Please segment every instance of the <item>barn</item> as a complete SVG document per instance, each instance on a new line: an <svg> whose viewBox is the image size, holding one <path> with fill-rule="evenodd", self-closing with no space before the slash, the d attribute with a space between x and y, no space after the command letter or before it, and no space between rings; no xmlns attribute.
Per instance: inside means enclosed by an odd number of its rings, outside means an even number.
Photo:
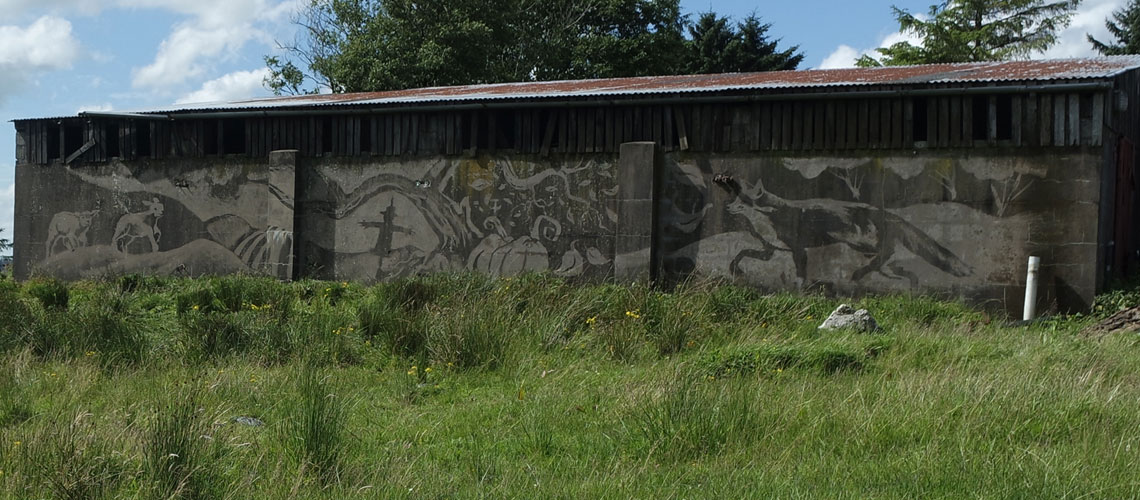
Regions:
<svg viewBox="0 0 1140 500"><path fill-rule="evenodd" d="M86 112L73 116L16 120L15 275L21 279L40 273L70 279L130 273L208 274L254 272L289 279L383 280L425 272L471 271L502 275L542 270L573 279L653 280L666 285L687 279L720 278L769 290L821 290L841 294L911 292L955 296L1000 309L1020 306L1027 256L1042 257L1042 306L1081 310L1110 281L1136 269L1134 172L1140 57L973 63L901 67L492 84L368 93L279 97L125 112Z"/></svg>

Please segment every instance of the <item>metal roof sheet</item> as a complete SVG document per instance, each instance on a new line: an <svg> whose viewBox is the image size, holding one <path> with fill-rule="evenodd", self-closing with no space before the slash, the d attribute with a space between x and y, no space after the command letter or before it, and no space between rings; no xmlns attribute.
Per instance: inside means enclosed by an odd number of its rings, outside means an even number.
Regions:
<svg viewBox="0 0 1140 500"><path fill-rule="evenodd" d="M1140 55L1091 58L943 64L889 67L669 76L489 84L423 88L391 91L293 96L204 103L135 111L139 113L169 113L287 108L308 108L324 106L375 106L498 100L538 100L586 97L607 97L728 91L755 91L803 88L904 85L955 84L1006 82L1036 82L1058 80L1099 79L1110 78L1128 70L1140 68Z"/></svg>

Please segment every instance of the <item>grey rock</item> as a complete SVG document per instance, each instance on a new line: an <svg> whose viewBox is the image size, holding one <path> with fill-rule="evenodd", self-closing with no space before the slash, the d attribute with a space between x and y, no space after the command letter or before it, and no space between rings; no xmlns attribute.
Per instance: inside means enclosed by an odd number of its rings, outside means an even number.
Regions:
<svg viewBox="0 0 1140 500"><path fill-rule="evenodd" d="M863 309L856 310L847 304L841 304L818 328L822 330L835 330L848 329L863 332L870 332L880 329L876 321L867 310Z"/></svg>
<svg viewBox="0 0 1140 500"><path fill-rule="evenodd" d="M233 418L234 421L241 424L253 427L259 427L264 425L264 422L259 419L253 417L243 416L238 416Z"/></svg>

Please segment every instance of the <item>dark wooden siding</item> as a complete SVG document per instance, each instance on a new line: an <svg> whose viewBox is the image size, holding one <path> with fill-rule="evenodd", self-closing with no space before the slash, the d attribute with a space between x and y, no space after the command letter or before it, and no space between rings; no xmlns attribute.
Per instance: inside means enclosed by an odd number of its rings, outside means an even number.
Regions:
<svg viewBox="0 0 1140 500"><path fill-rule="evenodd" d="M63 131L81 129L82 144L94 143L74 159L85 162L107 162L111 150L123 159L210 156L235 154L262 157L275 150L295 149L307 156L471 155L475 153L506 150L525 154L578 153L616 153L623 142L655 141L668 150L704 152L779 151L835 151L928 148L972 148L1002 146L1062 147L1102 145L1107 94L1026 93L1014 95L964 95L863 99L780 100L718 104L636 105L588 106L466 111L407 112L183 120L76 119L20 121L27 163L43 163L71 157L81 146Z"/></svg>

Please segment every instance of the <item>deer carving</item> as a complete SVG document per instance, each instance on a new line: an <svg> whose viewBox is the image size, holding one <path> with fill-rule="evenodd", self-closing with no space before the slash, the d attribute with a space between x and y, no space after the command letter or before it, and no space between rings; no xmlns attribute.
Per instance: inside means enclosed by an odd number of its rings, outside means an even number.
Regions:
<svg viewBox="0 0 1140 500"><path fill-rule="evenodd" d="M58 212L52 218L48 227L49 236L45 244L45 254L50 256L61 251L73 251L88 244L87 234L93 218L97 214L97 210L81 212Z"/></svg>
<svg viewBox="0 0 1140 500"><path fill-rule="evenodd" d="M137 239L142 239L150 244L150 252L156 252L158 248L158 242L161 238L161 232L158 227L158 219L163 216L164 206L156 197L151 200L142 202L147 208L140 212L126 214L120 217L116 225L112 243L119 252L128 253L129 246Z"/></svg>

